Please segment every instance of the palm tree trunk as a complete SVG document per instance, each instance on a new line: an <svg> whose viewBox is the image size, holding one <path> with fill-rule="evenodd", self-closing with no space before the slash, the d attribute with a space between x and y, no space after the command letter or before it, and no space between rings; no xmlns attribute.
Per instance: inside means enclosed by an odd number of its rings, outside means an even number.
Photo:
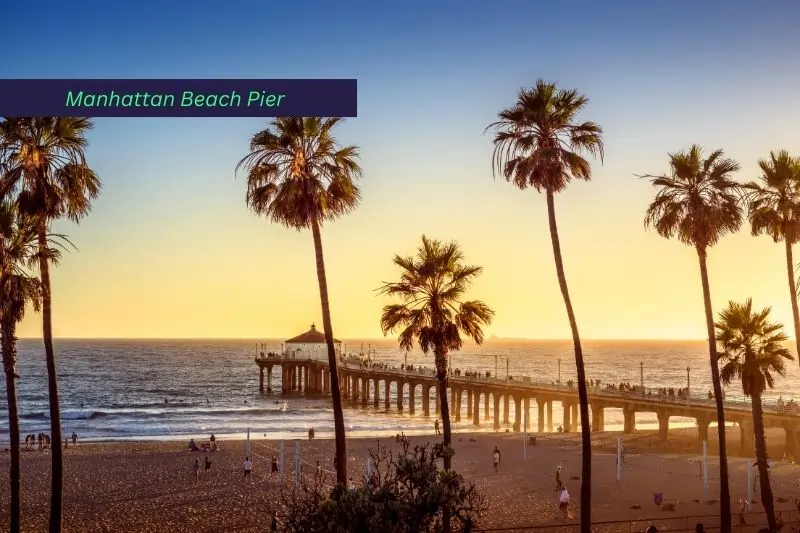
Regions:
<svg viewBox="0 0 800 533"><path fill-rule="evenodd" d="M330 372L331 389L334 418L337 483L345 486L347 482L347 465L346 440L342 401L338 375L337 358L335 350L324 260L320 226L316 219L312 224L312 233L314 242L316 265L323 319L323 329L326 340L328 360Z"/></svg>
<svg viewBox="0 0 800 533"><path fill-rule="evenodd" d="M20 432L16 385L17 376L15 367L16 351L15 322L4 320L0 327L0 349L2 353L6 382L8 410L11 461L10 466L10 496L9 529L10 533L19 533L21 529L21 501L20 497L21 489L20 458Z"/></svg>
<svg viewBox="0 0 800 533"><path fill-rule="evenodd" d="M434 355L438 387L438 392L442 422L442 431L444 451L443 464L445 471L451 470L452 464L452 457L450 453L452 450L452 443L451 426L447 388L448 383L447 352L440 348L436 348ZM442 529L443 533L450 533L451 529L451 516L449 507L444 508L442 518Z"/></svg>
<svg viewBox="0 0 800 533"><path fill-rule="evenodd" d="M759 476L762 505L766 514L769 527L772 532L777 531L777 524L775 516L774 501L769 475L768 464L768 457L767 453L761 396L760 394L753 394L751 398L754 430L755 445Z"/></svg>
<svg viewBox="0 0 800 533"><path fill-rule="evenodd" d="M447 353L443 350L437 348L434 354L435 358L436 373L438 385L438 392L442 423L443 446L447 447L451 447L452 441L451 425L449 407L449 403L447 393L448 382L447 367ZM452 462L450 455L445 455L443 462L445 470L450 470Z"/></svg>
<svg viewBox="0 0 800 533"><path fill-rule="evenodd" d="M61 533L63 520L63 450L61 446L62 440L57 374L52 334L52 308L51 289L49 271L49 263L45 253L47 249L47 225L42 221L38 232L39 266L42 285L42 301L43 335L48 376L49 409L51 429L51 509L49 529L50 533Z"/></svg>
<svg viewBox="0 0 800 533"><path fill-rule="evenodd" d="M582 465L580 515L581 525L581 533L591 533L591 443L588 394L585 373L581 342L576 319L569 293L565 274L558 233L553 192L548 190L546 194L549 227L559 286L564 300L573 339L575 358L580 409L582 440Z"/></svg>
<svg viewBox="0 0 800 533"><path fill-rule="evenodd" d="M711 304L710 287L707 268L707 253L705 248L697 247L699 261L704 303L712 382L716 406L718 427L720 484L720 533L731 533L731 509L728 473L725 420L725 416L716 345L713 313Z"/></svg>
<svg viewBox="0 0 800 533"><path fill-rule="evenodd" d="M796 283L794 277L794 269L792 244L789 238L785 235L784 240L787 265L787 270L794 325L796 352L800 363L800 310L798 309L797 290Z"/></svg>

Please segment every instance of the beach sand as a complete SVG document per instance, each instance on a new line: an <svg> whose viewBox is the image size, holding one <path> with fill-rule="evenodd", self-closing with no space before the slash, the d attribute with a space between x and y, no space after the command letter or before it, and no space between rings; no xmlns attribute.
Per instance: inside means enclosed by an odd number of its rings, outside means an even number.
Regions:
<svg viewBox="0 0 800 533"><path fill-rule="evenodd" d="M254 439L251 443L254 467L251 483L243 480L244 441L224 441L221 450L210 454L213 474L195 480L192 466L196 457L203 461L204 452L189 452L184 442L126 442L70 446L65 453L65 532L261 532L268 523L270 505L277 501L278 479L269 475L269 459L280 444L274 441ZM693 528L697 521L713 527L717 519L678 519L674 517L712 515L718 512L718 504L705 502L696 430L672 430L666 446L649 434L637 433L626 437L626 453L621 482L616 479L615 433L594 435L593 470L593 521L642 520L632 526L633 531L643 531L655 516L662 528ZM486 495L491 506L481 522L484 527L516 527L528 524L564 524L557 507L554 472L559 464L563 469L562 478L571 493L573 512L577 519L580 490L580 446L578 434L537 434L537 445L527 447L527 460L523 459L523 435L509 433L454 434L454 468ZM22 455L23 491L23 531L46 532L49 509L49 452L29 451ZM800 497L800 466L777 464L773 469L773 489L777 498L790 500ZM326 470L332 465L333 445L332 440L299 441L305 472L313 471L318 459ZM358 480L364 473L369 449L375 447L377 439L348 439L349 474ZM734 502L747 494L747 467L744 458L730 457L731 492ZM0 464L0 530L8 527L8 453L1 453ZM718 463L712 458L709 467L709 499L718 499ZM663 511L653 503L653 492L663 492L665 502L675 503L675 512ZM499 473L492 472L491 451L496 444L503 454ZM287 468L291 468L296 443L286 442ZM436 440L435 436L410 437L412 444ZM400 450L392 437L379 441L394 450ZM631 530L628 524L620 527L601 527L597 531ZM777 509L794 509L794 502L777 502ZM738 429L729 430L732 447L738 442ZM771 442L781 437L770 434Z"/></svg>

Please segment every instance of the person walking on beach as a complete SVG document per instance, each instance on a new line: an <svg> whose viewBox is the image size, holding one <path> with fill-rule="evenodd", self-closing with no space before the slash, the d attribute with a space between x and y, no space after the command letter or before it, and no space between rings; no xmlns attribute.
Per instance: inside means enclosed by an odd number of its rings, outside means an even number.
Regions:
<svg viewBox="0 0 800 533"><path fill-rule="evenodd" d="M310 440L314 440L315 436L315 431L313 427L310 427L308 433L308 439Z"/></svg>
<svg viewBox="0 0 800 533"><path fill-rule="evenodd" d="M501 456L499 448L495 445L493 452L493 466L495 473L499 473L499 467Z"/></svg>
<svg viewBox="0 0 800 533"><path fill-rule="evenodd" d="M78 436L77 435L75 432L73 432L71 437L73 445L74 446L76 445Z"/></svg>
<svg viewBox="0 0 800 533"><path fill-rule="evenodd" d="M194 464L193 469L194 467L194 474L195 480L199 480L200 466L199 459L196 458Z"/></svg>
<svg viewBox="0 0 800 533"><path fill-rule="evenodd" d="M271 472L274 473L278 473L278 463L277 458L273 455L272 454L271 461Z"/></svg>
<svg viewBox="0 0 800 533"><path fill-rule="evenodd" d="M252 469L253 466L251 461L250 461L249 457L246 457L244 462L243 465L243 475L244 479L246 479L250 476Z"/></svg>
<svg viewBox="0 0 800 533"><path fill-rule="evenodd" d="M739 525L746 525L745 515L749 510L749 501L745 498L740 498L739 502L740 506L739 513Z"/></svg>
<svg viewBox="0 0 800 533"><path fill-rule="evenodd" d="M440 434L440 428L439 421L437 418L435 421L435 434L438 435Z"/></svg>
<svg viewBox="0 0 800 533"><path fill-rule="evenodd" d="M211 472L211 467L212 463L209 459L207 455L205 458L205 471L206 475L210 474Z"/></svg>
<svg viewBox="0 0 800 533"><path fill-rule="evenodd" d="M556 469L555 474L556 486L555 491L560 491L565 488L562 482L560 476L561 472L561 466L557 466Z"/></svg>
<svg viewBox="0 0 800 533"><path fill-rule="evenodd" d="M559 499L559 509L562 511L564 519L569 520L573 518L569 511L570 496L568 490L564 486Z"/></svg>

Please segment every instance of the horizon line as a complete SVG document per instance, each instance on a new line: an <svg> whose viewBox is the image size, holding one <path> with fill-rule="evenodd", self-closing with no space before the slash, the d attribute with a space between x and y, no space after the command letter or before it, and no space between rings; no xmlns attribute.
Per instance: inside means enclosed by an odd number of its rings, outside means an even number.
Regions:
<svg viewBox="0 0 800 533"><path fill-rule="evenodd" d="M280 337L115 337L103 337L62 336L53 338L53 340L155 340L173 341L177 340L234 341L250 341L259 342L280 340ZM680 342L707 342L707 339L699 338L666 338L652 337L630 338L599 337L595 338L584 338L581 342L594 341L614 341L637 342L661 341ZM493 337L485 340L483 344L493 341L539 341L572 342L572 338L549 338L527 337ZM378 341L387 342L394 339L375 337L354 337L350 338L342 338L343 344L347 341ZM18 340L43 340L43 337L18 337ZM467 343L474 344L468 340Z"/></svg>

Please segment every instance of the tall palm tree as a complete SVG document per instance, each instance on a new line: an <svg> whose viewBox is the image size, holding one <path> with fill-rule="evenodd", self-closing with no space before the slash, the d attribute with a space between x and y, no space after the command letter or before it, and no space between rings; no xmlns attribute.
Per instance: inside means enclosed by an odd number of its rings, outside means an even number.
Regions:
<svg viewBox="0 0 800 533"><path fill-rule="evenodd" d="M246 202L252 211L286 227L298 230L310 229L313 237L317 274L330 373L335 432L337 483L347 483L347 469L344 419L340 391L321 234L323 222L334 220L354 210L360 199L360 191L356 183L362 172L358 162L359 152L357 146L341 146L333 135L333 128L343 120L338 117L284 117L274 119L267 128L253 135L250 144L250 153L237 163L236 170L244 167L248 173Z"/></svg>
<svg viewBox="0 0 800 533"><path fill-rule="evenodd" d="M602 128L594 122L579 122L577 117L588 103L588 98L574 90L559 89L554 83L548 83L540 79L533 88L520 90L515 104L499 112L499 120L488 126L496 131L494 137L493 171L521 189L533 188L538 192L545 192L550 233L557 276L572 334L577 374L582 436L581 533L591 533L591 444L588 395L581 342L577 322L568 289L557 226L555 207L555 195L567 188L573 178L587 181L591 179L591 164L583 155L603 157Z"/></svg>
<svg viewBox="0 0 800 533"><path fill-rule="evenodd" d="M716 341L720 347L719 359L723 364L720 374L721 381L726 385L735 380L740 380L744 394L751 398L757 461L761 492L761 500L767 515L770 531L778 531L775 515L773 496L768 471L768 460L763 417L762 396L765 391L774 387L775 376L786 376L785 361L794 359L791 352L782 345L788 338L783 331L783 325L769 321L771 309L767 307L758 312L753 311L752 300L748 299L744 304L732 302L720 314L716 325Z"/></svg>
<svg viewBox="0 0 800 533"><path fill-rule="evenodd" d="M417 249L416 256L403 257L395 256L392 262L401 269L399 282L385 283L379 290L382 294L399 297L402 303L384 306L381 320L381 329L385 335L399 329L399 343L402 350L409 351L417 343L425 354L433 350L438 386L438 395L443 428L443 444L446 450L443 460L445 472L450 470L453 452L449 406L447 397L448 377L448 360L452 352L460 350L463 344L462 334L481 345L485 337L483 328L491 323L494 311L481 301L462 301L461 299L469 286L482 271L482 267L463 264L463 252L456 242L446 243L422 236L422 245ZM449 510L443 513L442 522L444 531L449 532L451 527Z"/></svg>
<svg viewBox="0 0 800 533"><path fill-rule="evenodd" d="M676 238L684 244L694 247L698 256L703 295L711 372L717 415L720 463L721 532L728 533L731 529L730 494L729 490L724 408L716 348L714 324L707 267L707 251L725 235L736 232L742 224L741 186L731 178L739 168L739 164L725 156L722 150L716 150L704 159L702 147L694 145L688 150L669 155L670 173L661 176L645 175L658 190L654 200L648 207L644 222L646 228L654 228L659 235L665 238Z"/></svg>
<svg viewBox="0 0 800 533"><path fill-rule="evenodd" d="M12 533L21 531L20 432L16 385L16 381L19 377L16 372L16 326L23 318L28 304L32 304L35 311L39 311L41 291L39 279L30 274L26 267L34 260L38 251L38 242L36 228L31 219L21 216L9 200L0 203L0 346L6 382L11 460L10 465L10 499L9 529Z"/></svg>
<svg viewBox="0 0 800 533"><path fill-rule="evenodd" d="M99 178L86 163L85 153L88 143L86 136L93 126L91 119L78 117L6 117L0 123L0 152L10 167L0 182L0 198L7 198L16 193L16 204L21 213L34 218L37 227L38 255L38 266L41 283L42 301L43 336L48 376L49 409L52 442L62 442L57 372L52 333L52 304L48 247L48 235L51 222L56 219L67 218L77 222L89 213L92 201L99 195L101 184ZM63 449L59 445L52 447L51 500L50 533L60 533L63 521Z"/></svg>
<svg viewBox="0 0 800 533"><path fill-rule="evenodd" d="M417 344L425 354L433 351L438 385L438 393L443 429L443 445L450 448L452 440L449 407L447 395L448 379L448 357L463 346L462 334L480 345L484 340L485 334L483 328L491 323L494 311L481 301L462 301L461 299L469 286L482 271L482 267L465 265L461 249L456 242L444 243L424 236L415 256L404 257L394 256L393 263L401 269L399 282L386 283L379 289L379 293L400 298L402 303L386 305L383 309L381 327L384 335L399 330L399 343L402 350L409 351ZM447 454L444 459L444 468L448 471L451 467L451 457Z"/></svg>
<svg viewBox="0 0 800 533"><path fill-rule="evenodd" d="M797 287L794 275L794 267L792 246L800 239L800 158L792 157L784 150L777 153L771 151L769 159L761 159L758 163L761 170L760 183L750 182L744 185L748 192L748 211L752 235L766 234L773 238L774 242L784 241L790 299L792 308L796 350L800 355L800 312L798 308Z"/></svg>

